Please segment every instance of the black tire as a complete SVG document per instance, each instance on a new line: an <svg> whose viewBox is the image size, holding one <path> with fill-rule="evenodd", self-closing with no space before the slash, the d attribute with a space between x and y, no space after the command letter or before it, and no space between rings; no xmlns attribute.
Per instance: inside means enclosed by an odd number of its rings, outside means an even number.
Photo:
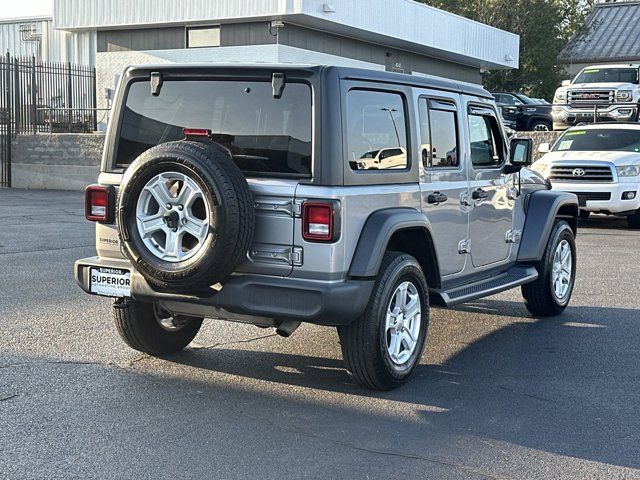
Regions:
<svg viewBox="0 0 640 480"><path fill-rule="evenodd" d="M428 289L422 268L413 256L397 252L387 252L384 257L369 303L363 315L350 325L337 327L343 356L347 369L358 383L368 388L376 390L388 390L398 387L407 380L419 362L425 344L429 322L429 304ZM405 365L399 366L393 362L387 348L386 315L397 287L405 281L409 281L416 287L421 304L420 328L415 348Z"/></svg>
<svg viewBox="0 0 640 480"><path fill-rule="evenodd" d="M178 352L188 346L196 336L201 327L203 319L197 318L178 316L172 318L168 314L164 314L156 309L153 304L126 300L113 305L113 315L118 332L127 345L138 351L155 356ZM160 322L162 318L172 320L178 326L171 329L162 326Z"/></svg>
<svg viewBox="0 0 640 480"><path fill-rule="evenodd" d="M591 212L584 210L579 210L579 217L580 219L585 220L589 219L590 215Z"/></svg>
<svg viewBox="0 0 640 480"><path fill-rule="evenodd" d="M576 251L574 234L567 222L563 221L556 221L547 244L542 260L535 265L539 273L538 279L521 287L526 307L530 313L537 317L547 317L559 315L564 311L570 301L575 283L576 265ZM565 240L569 243L572 257L572 265L569 283L569 288L565 296L560 298L554 293L552 277L554 256L557 248Z"/></svg>
<svg viewBox="0 0 640 480"><path fill-rule="evenodd" d="M640 229L640 209L633 214L627 216L628 227L631 229Z"/></svg>
<svg viewBox="0 0 640 480"><path fill-rule="evenodd" d="M553 126L552 122L545 120L535 120L530 123L529 130L532 131L551 131L553 130Z"/></svg>
<svg viewBox="0 0 640 480"><path fill-rule="evenodd" d="M128 169L124 177L118 200L117 215L120 239L126 256L150 284L165 290L194 292L206 289L226 279L244 260L252 242L255 226L255 216L252 196L245 178L226 151L217 145L186 141L164 143L143 153ZM143 189L150 179L162 172L177 172L191 178L202 190L212 218L215 218L215 229L210 226L202 246L196 255L184 261L172 263L162 260L149 251L142 241L136 225L136 204Z"/></svg>

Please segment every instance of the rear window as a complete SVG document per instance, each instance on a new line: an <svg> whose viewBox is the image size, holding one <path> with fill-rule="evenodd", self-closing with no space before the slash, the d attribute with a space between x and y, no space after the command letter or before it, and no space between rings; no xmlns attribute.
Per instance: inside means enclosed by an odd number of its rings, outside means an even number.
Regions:
<svg viewBox="0 0 640 480"><path fill-rule="evenodd" d="M300 83L288 83L280 99L274 98L271 82L233 81L219 81L215 80L185 81L165 81L159 96L152 96L149 81L135 82L129 86L115 163L119 166L126 166L132 163L140 154L158 144L184 139L183 128L211 130L213 140L229 148L238 166L246 173L303 176L311 176L312 134L312 103L310 86Z"/></svg>

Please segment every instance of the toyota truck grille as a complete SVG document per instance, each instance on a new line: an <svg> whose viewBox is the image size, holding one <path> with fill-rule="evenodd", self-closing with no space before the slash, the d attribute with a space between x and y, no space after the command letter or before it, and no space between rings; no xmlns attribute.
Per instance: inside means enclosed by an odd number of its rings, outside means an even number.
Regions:
<svg viewBox="0 0 640 480"><path fill-rule="evenodd" d="M549 181L554 182L570 183L575 182L597 182L601 183L606 182L613 182L613 174L611 168L607 166L552 166L549 177Z"/></svg>
<svg viewBox="0 0 640 480"><path fill-rule="evenodd" d="M608 106L615 103L615 91L613 90L608 91L598 90L576 90L568 92L568 103L573 107L583 107L604 106Z"/></svg>

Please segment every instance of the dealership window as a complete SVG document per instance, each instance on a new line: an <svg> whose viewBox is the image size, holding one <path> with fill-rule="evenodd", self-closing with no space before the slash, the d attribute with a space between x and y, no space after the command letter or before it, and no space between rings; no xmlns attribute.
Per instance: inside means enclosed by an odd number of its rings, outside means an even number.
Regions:
<svg viewBox="0 0 640 480"><path fill-rule="evenodd" d="M187 48L220 47L220 26L212 26L207 27L187 28Z"/></svg>
<svg viewBox="0 0 640 480"><path fill-rule="evenodd" d="M406 169L408 165L407 158L407 144L406 115L403 99L400 94L365 90L351 90L347 96L347 143L349 164L353 170L379 170Z"/></svg>

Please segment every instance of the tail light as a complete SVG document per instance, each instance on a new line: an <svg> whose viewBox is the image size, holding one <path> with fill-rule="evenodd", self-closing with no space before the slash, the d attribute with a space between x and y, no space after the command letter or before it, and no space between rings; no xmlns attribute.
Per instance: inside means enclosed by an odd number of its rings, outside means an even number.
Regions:
<svg viewBox="0 0 640 480"><path fill-rule="evenodd" d="M91 185L86 188L85 193L85 216L89 221L103 223L109 223L113 220L114 202L115 193L113 187L102 186L98 185Z"/></svg>
<svg viewBox="0 0 640 480"><path fill-rule="evenodd" d="M330 242L335 241L336 230L334 224L334 203L324 202L305 202L302 206L303 238L308 241L317 242Z"/></svg>

